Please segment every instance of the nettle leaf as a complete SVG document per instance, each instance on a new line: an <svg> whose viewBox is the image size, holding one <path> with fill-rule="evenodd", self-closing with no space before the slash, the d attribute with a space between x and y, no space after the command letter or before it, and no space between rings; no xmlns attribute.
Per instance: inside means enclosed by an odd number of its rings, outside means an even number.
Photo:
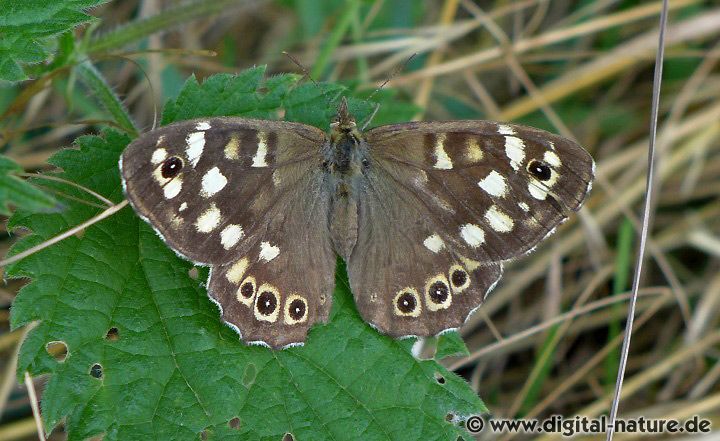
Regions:
<svg viewBox="0 0 720 441"><path fill-rule="evenodd" d="M54 44L52 37L70 30L83 23L90 21L93 17L83 12L108 1L106 0L2 0L0 7L0 80L15 82L24 80L28 78L23 66L43 62L49 58Z"/></svg>
<svg viewBox="0 0 720 441"><path fill-rule="evenodd" d="M443 334L438 337L435 358L438 360L452 356L466 356L470 354L462 338L457 331L452 331Z"/></svg>
<svg viewBox="0 0 720 441"><path fill-rule="evenodd" d="M164 439L190 440L205 439L280 440L288 432L297 440L451 440L470 436L456 421L487 410L465 381L433 360L418 360L409 352L414 340L394 340L375 331L360 318L352 299L344 266L339 266L330 323L311 329L305 346L278 351L243 344L236 333L220 322L218 308L209 300L201 281L191 278L192 264L178 258L129 207L87 230L10 266L7 277L29 277L33 281L23 288L12 306L12 328L39 321L22 346L18 373L51 374L42 401L43 418L50 429L63 419L71 441L103 433L103 440ZM258 115L269 111L268 102L284 102L286 117L294 115L315 99L338 92L337 86L294 87L287 77L275 77L265 82L252 70L234 76L214 76L199 84L191 77L175 102L168 104L163 121L217 114L218 109L233 115ZM117 161L130 138L114 130L106 130L99 136L84 136L75 141L80 150L65 150L54 156L51 162L65 171L61 175L119 202L122 198ZM19 210L11 219L10 227L28 227L33 233L15 246L11 254L35 245L98 213L96 209L71 202L63 213L35 215ZM60 363L47 352L48 342L63 342L67 347L67 357ZM241 98L251 96L252 107ZM245 81L254 81L252 90Z"/></svg>
<svg viewBox="0 0 720 441"><path fill-rule="evenodd" d="M30 211L47 211L57 208L57 203L55 199L30 183L16 175L23 172L22 168L6 156L0 154L0 214L5 215L9 215L10 211L9 204Z"/></svg>

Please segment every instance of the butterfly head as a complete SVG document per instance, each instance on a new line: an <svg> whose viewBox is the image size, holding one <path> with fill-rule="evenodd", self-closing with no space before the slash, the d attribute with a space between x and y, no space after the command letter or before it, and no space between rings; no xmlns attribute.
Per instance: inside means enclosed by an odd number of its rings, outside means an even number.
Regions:
<svg viewBox="0 0 720 441"><path fill-rule="evenodd" d="M357 131L357 126L354 117L350 114L347 101L343 96L337 110L337 113L330 126L333 133L346 134Z"/></svg>

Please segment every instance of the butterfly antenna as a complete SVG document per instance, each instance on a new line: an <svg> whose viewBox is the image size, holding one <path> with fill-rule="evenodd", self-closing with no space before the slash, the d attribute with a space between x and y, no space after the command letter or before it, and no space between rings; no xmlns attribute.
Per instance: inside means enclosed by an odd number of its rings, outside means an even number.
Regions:
<svg viewBox="0 0 720 441"><path fill-rule="evenodd" d="M380 104L376 102L373 111L370 115L367 120L361 127L361 131L365 131L366 127L367 128L378 112L380 108Z"/></svg>
<svg viewBox="0 0 720 441"><path fill-rule="evenodd" d="M658 113L660 96L660 88L662 81L662 72L665 43L665 34L667 26L668 0L663 0L659 28L660 28L658 46L655 63L650 124L648 156L648 169L646 181L646 188L645 201L643 209L643 222L640 234L640 242L636 259L631 298L629 304L624 337L615 388L609 416L610 421L606 435L606 441L612 441L614 433L614 426L617 415L630 345L638 293L642 274L642 268L651 219L653 189L655 162L655 145L657 130Z"/></svg>
<svg viewBox="0 0 720 441"><path fill-rule="evenodd" d="M405 70L410 61L417 55L417 51L410 56L407 60L400 65L395 68L384 82L377 88L375 90L367 99L369 100L385 86L395 77L401 72Z"/></svg>
<svg viewBox="0 0 720 441"><path fill-rule="evenodd" d="M369 101L385 86L396 76L407 67L408 63L418 54L415 52L403 63L395 68L384 82L369 95L367 99ZM361 131L364 131L370 124L378 112L380 107L379 103L376 103L373 111L366 121L361 127Z"/></svg>
<svg viewBox="0 0 720 441"><path fill-rule="evenodd" d="M285 51L281 52L286 56L300 69L303 74L303 79L308 78L311 82L317 86L318 86L318 84L312 77L308 69L298 60L291 54Z"/></svg>

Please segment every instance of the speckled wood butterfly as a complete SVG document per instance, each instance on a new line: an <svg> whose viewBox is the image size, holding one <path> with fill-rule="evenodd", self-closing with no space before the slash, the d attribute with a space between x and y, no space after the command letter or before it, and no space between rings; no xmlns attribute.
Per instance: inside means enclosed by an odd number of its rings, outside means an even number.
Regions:
<svg viewBox="0 0 720 441"><path fill-rule="evenodd" d="M247 342L278 348L303 343L312 324L327 321L331 305L337 254L347 262L349 281L361 316L381 332L397 337L411 335L428 336L461 326L502 276L502 262L528 252L566 218L568 210L578 210L591 186L595 166L589 153L572 141L534 128L483 121L414 122L376 127L364 133L358 129L343 99L328 134L311 126L290 122L221 117L179 122L152 131L135 140L121 156L121 173L127 197L138 214L146 220L177 253L194 262L211 267L207 293L220 307L223 320Z"/></svg>

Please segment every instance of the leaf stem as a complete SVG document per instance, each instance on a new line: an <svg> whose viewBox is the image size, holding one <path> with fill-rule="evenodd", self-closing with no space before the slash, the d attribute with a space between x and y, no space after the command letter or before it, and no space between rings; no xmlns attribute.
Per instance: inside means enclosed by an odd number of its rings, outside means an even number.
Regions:
<svg viewBox="0 0 720 441"><path fill-rule="evenodd" d="M134 123L120 100L115 94L107 83L102 75L89 60L77 65L76 70L84 84L91 90L94 96L105 109L109 112L120 127L133 137L137 137L139 133Z"/></svg>

